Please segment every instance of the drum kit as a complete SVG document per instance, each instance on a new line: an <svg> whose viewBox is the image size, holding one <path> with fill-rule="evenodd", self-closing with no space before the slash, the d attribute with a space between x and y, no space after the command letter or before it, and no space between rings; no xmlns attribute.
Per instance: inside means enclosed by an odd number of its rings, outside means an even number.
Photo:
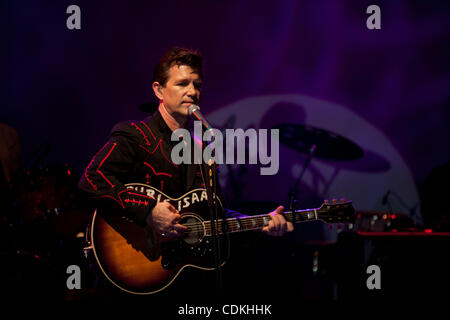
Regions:
<svg viewBox="0 0 450 320"><path fill-rule="evenodd" d="M387 161L380 158L376 158L369 154L365 154L362 148L352 141L338 134L323 129L301 124L297 124L281 123L272 128L280 130L280 142L286 146L299 152L307 155L303 170L296 180L294 186L291 190L295 190L294 197L298 191L300 180L309 163L313 157L330 162L330 161L357 171L378 172L385 170L390 167ZM353 230L364 232L384 232L404 230L411 230L415 228L414 223L410 217L406 214L380 211L358 210L356 220L353 224Z"/></svg>
<svg viewBox="0 0 450 320"><path fill-rule="evenodd" d="M7 200L2 211L1 228L1 241L0 254L2 258L2 264L0 268L0 283L3 289L8 291L10 296L25 297L34 295L59 298L64 296L65 272L68 265L73 264L79 264L78 257L82 255L81 245L82 237L90 216L89 210L79 207L77 199L77 185L78 179L73 170L68 164L29 169L18 173L13 181Z"/></svg>

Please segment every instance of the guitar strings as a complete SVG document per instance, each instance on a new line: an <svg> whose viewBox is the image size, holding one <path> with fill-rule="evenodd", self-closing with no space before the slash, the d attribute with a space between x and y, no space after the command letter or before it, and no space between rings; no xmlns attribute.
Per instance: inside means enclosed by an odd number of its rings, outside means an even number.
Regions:
<svg viewBox="0 0 450 320"><path fill-rule="evenodd" d="M238 218L234 218L228 219L227 225L244 225L246 226L258 224L262 222L264 223L264 219L268 216L266 215L264 216L256 217L254 216ZM199 227L203 229L203 224L204 223L193 222L195 223L188 223L184 224L185 226L192 227ZM211 226L211 222L209 221L205 221L204 224L207 225ZM223 224L223 219L221 219L215 224ZM292 219L291 214L288 214L289 221L290 220ZM303 217L298 217L300 218L299 220Z"/></svg>
<svg viewBox="0 0 450 320"><path fill-rule="evenodd" d="M225 228L229 228L235 230L239 230L241 226L248 230L248 227L255 227L255 229L259 228L264 225L264 221L261 220L264 218L259 218L260 221L252 222L254 221L241 221L239 224L239 221L229 221L225 227ZM206 230L208 232L212 232L212 225L210 221L204 223L191 223L183 224L189 228L185 233L191 233L198 232ZM223 231L223 220L219 220L216 224L216 228L219 232Z"/></svg>
<svg viewBox="0 0 450 320"><path fill-rule="evenodd" d="M233 231L241 229L249 230L252 229L258 229L264 226L264 217L257 217L259 218L254 218L249 221L248 218L244 220L238 221L236 220L228 222L225 227L233 230ZM210 221L204 223L191 223L183 224L189 228L186 232L191 233L198 232L206 230L208 233L212 231L212 225ZM223 224L223 220L219 220L216 224L216 228L220 232L224 230ZM251 218L253 217L248 217Z"/></svg>
<svg viewBox="0 0 450 320"><path fill-rule="evenodd" d="M258 217L252 216L249 217L235 218L235 220L229 220L224 228L231 229L235 231L242 229L247 230L258 229L264 226L264 219L268 216L266 215ZM183 224L189 229L184 233L196 233L206 231L206 233L212 233L212 226L211 221L207 221L203 223L196 222ZM223 219L220 219L216 224L216 228L219 232L223 232ZM303 212L297 212L299 221L303 221L305 217ZM292 213L287 213L289 220L292 219Z"/></svg>

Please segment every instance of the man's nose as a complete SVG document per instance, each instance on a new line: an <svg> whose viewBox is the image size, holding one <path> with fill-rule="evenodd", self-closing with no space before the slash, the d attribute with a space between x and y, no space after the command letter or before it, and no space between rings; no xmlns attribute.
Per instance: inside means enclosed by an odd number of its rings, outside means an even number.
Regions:
<svg viewBox="0 0 450 320"><path fill-rule="evenodd" d="M198 91L195 87L193 83L192 83L188 86L188 90L187 92L188 96L193 97L197 97Z"/></svg>

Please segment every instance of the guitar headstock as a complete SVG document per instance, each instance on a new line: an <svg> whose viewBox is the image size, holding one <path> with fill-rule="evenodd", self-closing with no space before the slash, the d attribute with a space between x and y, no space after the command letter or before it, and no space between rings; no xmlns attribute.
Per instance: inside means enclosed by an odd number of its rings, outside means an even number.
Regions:
<svg viewBox="0 0 450 320"><path fill-rule="evenodd" d="M323 221L327 223L336 223L343 222L341 223L347 222L354 223L356 219L356 215L355 210L352 204L352 201L346 201L343 197L340 201L333 199L331 203L326 199L317 211L318 213L318 218Z"/></svg>

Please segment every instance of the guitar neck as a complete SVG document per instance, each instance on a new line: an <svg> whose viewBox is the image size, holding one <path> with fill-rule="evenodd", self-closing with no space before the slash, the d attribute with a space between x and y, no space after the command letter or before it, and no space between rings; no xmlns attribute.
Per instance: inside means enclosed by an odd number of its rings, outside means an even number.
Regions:
<svg viewBox="0 0 450 320"><path fill-rule="evenodd" d="M264 214L260 215L250 216L235 218L229 218L225 219L225 225L223 219L218 219L215 224L217 234L229 233L256 230L260 230L267 225L271 219L269 214ZM291 210L283 213L283 214L287 221L298 223L301 222L316 220L322 220L318 209L308 209L304 210L296 210L294 215ZM211 229L212 225L211 221L206 221L205 224L207 236L213 235Z"/></svg>
<svg viewBox="0 0 450 320"><path fill-rule="evenodd" d="M202 217L194 222L187 223L186 225L192 234L204 233L204 235L209 236L215 233L220 234L253 230L262 230L271 220L270 214L257 215L235 218L218 219L214 225L214 231L211 221L204 221ZM326 199L319 208L290 211L282 213L286 220L295 223L316 220L321 220L327 223L338 222L347 222L355 219L355 213L351 201L345 201L343 198L339 204L335 198L330 204ZM195 189L188 192L181 197L174 199L164 194L160 191L150 186L143 184L136 183L134 184L126 184L127 188L132 189L146 195L159 201L170 201L179 211L183 209L201 212L205 209L207 198L207 191L204 189ZM223 207L218 197L219 204L222 209Z"/></svg>

